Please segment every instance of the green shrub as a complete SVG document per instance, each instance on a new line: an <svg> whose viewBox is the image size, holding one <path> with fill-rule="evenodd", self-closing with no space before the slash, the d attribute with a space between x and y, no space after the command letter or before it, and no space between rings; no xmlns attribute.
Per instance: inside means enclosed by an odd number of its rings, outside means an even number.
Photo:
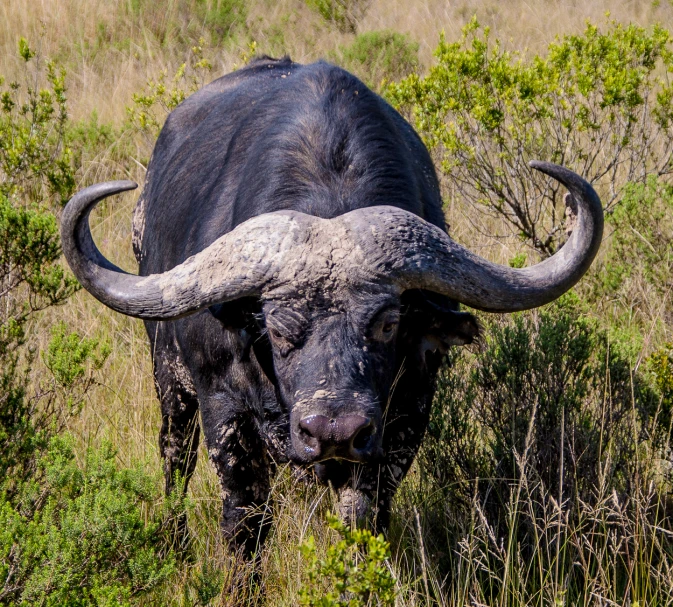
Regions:
<svg viewBox="0 0 673 607"><path fill-rule="evenodd" d="M662 76L673 70L670 33L658 25L649 30L633 25L609 24L604 31L590 23L582 35L567 35L549 45L547 55L527 57L504 51L474 19L464 30L461 42L449 43L443 37L435 53L437 62L425 77L414 74L387 89L387 96L393 104L410 117L439 162L441 170L457 196L508 223L519 236L545 256L554 252L562 240L565 214L563 192L555 182L539 178L526 164L533 159L552 161L570 167L596 185L607 209L619 201L625 183L645 181L649 174L669 174L673 168L673 86Z"/></svg>
<svg viewBox="0 0 673 607"><path fill-rule="evenodd" d="M35 355L26 331L28 325L41 310L64 303L78 288L78 284L60 263L61 253L57 220L50 209L53 198L59 203L69 196L74 183L74 169L70 162L72 155L66 143L68 128L64 73L48 62L45 67L48 86L42 90L30 85L11 84L1 95L2 111L0 118L0 479L9 479L13 485L5 484L4 491L15 491L35 470L36 463L52 435L57 431L64 418L76 410L93 383L93 373L102 367L110 348L94 339L84 340L61 325L56 325L44 360L52 374L52 381L44 385L29 385L29 376ZM23 38L19 41L19 56L29 69L26 76L28 83L39 82L45 75L40 66L30 64L38 58Z"/></svg>
<svg viewBox="0 0 673 607"><path fill-rule="evenodd" d="M647 379L631 372L635 359L627 347L610 341L609 333L586 315L584 307L574 295L566 295L556 303L533 313L517 314L506 320L485 320L483 348L474 354L456 353L453 369L445 368L440 377L429 436L422 452L423 469L442 487L451 487L453 503L469 503L473 496L470 480L488 479L480 490L494 518L511 497L511 481L520 477L520 458L525 452L529 460L528 474L555 496L563 494L564 499L589 501L600 482L608 482L610 490L628 493L637 474L635 453L653 430L651 424L658 405L658 394Z"/></svg>
<svg viewBox="0 0 673 607"><path fill-rule="evenodd" d="M0 478L11 478L18 482L32 472L39 449L45 445L52 419L49 403L39 403L27 395L29 370L33 355L25 349L27 324L36 313L48 307L62 303L77 289L77 282L64 271L58 260L61 252L56 218L48 209L25 203L55 196L59 202L70 193L73 174L67 149L62 146L67 121L64 76L53 64L47 64L48 88L40 90L31 85L10 84L0 95L2 110L0 116ZM23 38L19 41L19 55L28 68L36 56ZM39 70L28 81L39 81L42 74Z"/></svg>
<svg viewBox="0 0 673 607"><path fill-rule="evenodd" d="M0 353L0 603L4 605L128 605L131 597L154 587L173 571L171 554L162 559L158 553L166 544L157 522L147 522L158 483L138 470L117 469L110 447L88 452L80 466L76 460L71 441L57 436L68 416L77 413L109 353L109 345L68 332L64 323L57 324L42 358L51 378L30 376L37 355L26 329L39 311L62 303L79 287L59 262L61 254L57 221L50 207L67 200L74 187L73 155L66 143L72 134L67 118L64 72L46 63L47 88L11 83L0 95ZM27 82L39 82L44 74L31 47L21 38L18 53L27 66Z"/></svg>
<svg viewBox="0 0 673 607"><path fill-rule="evenodd" d="M360 77L370 87L379 88L387 81L395 81L410 75L418 68L418 55L419 45L403 34L388 30L368 32L358 35L350 45L341 47L335 58L345 67Z"/></svg>
<svg viewBox="0 0 673 607"><path fill-rule="evenodd" d="M527 256L525 253L521 253L514 256L510 259L508 263L510 267L517 268L522 268L526 266Z"/></svg>
<svg viewBox="0 0 673 607"><path fill-rule="evenodd" d="M369 530L349 529L335 515L328 515L327 519L329 527L337 532L341 539L328 548L326 556L323 560L318 557L314 540L311 536L300 548L307 565L307 582L300 591L300 604L306 607L366 607L375 605L392 607L395 603L395 581L388 565L390 554L390 547L382 535L374 536Z"/></svg>
<svg viewBox="0 0 673 607"><path fill-rule="evenodd" d="M77 287L74 279L66 274L58 262L60 251L57 223L53 215L47 211L15 208L5 196L0 193L0 284L2 291L0 298L0 478L23 478L32 472L36 450L44 443L46 431L53 422L49 403L27 397L28 377L32 354L24 349L27 323L38 311L65 301Z"/></svg>
<svg viewBox="0 0 673 607"><path fill-rule="evenodd" d="M44 73L35 53L24 39L19 40L19 56L26 68L25 86L18 82L5 83L4 78L0 77L0 194L7 196L21 195L40 202L52 197L64 205L75 190L75 181L70 150L64 140L67 122L65 71L53 62L47 60ZM39 83L46 79L46 86L40 88Z"/></svg>
<svg viewBox="0 0 673 607"><path fill-rule="evenodd" d="M673 468L668 457L670 442L670 352L660 352L647 364L648 371L635 369L636 357L631 344L612 341L610 333L587 315L587 306L571 294L544 308L506 318L484 317L484 341L476 351L454 351L451 364L441 371L428 434L419 455L420 486L413 500L424 511L427 550L441 556L433 563L440 578L451 574L458 603L464 602L463 587L485 604L506 604L505 596L519 604L528 604L544 594L552 605L563 588L565 604L584 604L593 590L616 601L628 596L648 603L672 599L666 581L643 586L641 578L668 580L669 547L663 538L673 532L673 522L664 506Z"/></svg>
<svg viewBox="0 0 673 607"><path fill-rule="evenodd" d="M0 492L0 603L11 605L44 605L117 606L130 605L132 597L152 589L167 578L175 570L172 554L162 555L164 544L159 524L148 514L157 498L157 479L146 475L140 468L118 469L114 451L108 446L88 451L81 464L77 463L71 441L66 438L54 438L44 456L39 460L34 479L23 484L18 500Z"/></svg>
<svg viewBox="0 0 673 607"><path fill-rule="evenodd" d="M652 374L654 383L657 387L660 394L660 406L657 412L657 421L660 428L664 444L670 441L673 428L673 344L667 344L660 348L649 357L647 363L648 371Z"/></svg>
<svg viewBox="0 0 673 607"><path fill-rule="evenodd" d="M0 91L0 599L2 605L126 605L131 598L154 587L172 572L173 557L160 558L159 549L167 552L165 534L156 522L147 522L158 483L138 470L119 470L109 447L87 453L81 466L77 464L71 442L57 436L68 416L77 413L110 351L107 343L70 333L62 322L53 327L51 341L41 357L49 374L31 375L31 368L38 358L27 329L40 311L64 303L79 286L59 262L61 254L57 220L51 209L68 199L74 188L75 158L79 159L93 149L109 143L111 132L93 122L78 129L68 122L65 89L65 73L50 62L43 65L24 39L19 40L19 55L26 67L26 85L11 83ZM176 499L166 500L165 520L175 519Z"/></svg>
<svg viewBox="0 0 673 607"><path fill-rule="evenodd" d="M96 338L83 338L75 332L69 332L65 323L61 322L53 326L51 332L51 338L46 350L42 354L43 360L53 379L52 386L52 395L59 400L59 407L62 415L71 415L79 412L85 398L96 381L96 373L101 370L111 351L111 347L108 341L102 341Z"/></svg>

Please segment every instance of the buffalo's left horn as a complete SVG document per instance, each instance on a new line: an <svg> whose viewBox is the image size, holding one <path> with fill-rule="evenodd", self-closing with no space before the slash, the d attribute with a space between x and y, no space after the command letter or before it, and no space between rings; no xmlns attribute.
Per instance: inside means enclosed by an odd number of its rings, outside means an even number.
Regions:
<svg viewBox="0 0 673 607"><path fill-rule="evenodd" d="M284 214L269 214L256 217L239 226L178 266L161 274L139 276L128 274L113 264L100 253L92 239L88 218L93 207L104 198L137 188L137 184L130 181L117 181L93 185L79 192L70 200L63 213L61 224L62 249L70 266L80 283L101 302L118 312L147 320L161 320L179 318L211 305L258 294L277 272L287 249L292 248L301 225Z"/></svg>
<svg viewBox="0 0 673 607"><path fill-rule="evenodd" d="M549 175L567 187L578 207L577 225L568 241L557 253L542 262L530 267L518 269L489 262L457 244L442 230L407 212L387 207L373 207L352 212L345 216L354 233L367 234L361 240L367 258L376 264L378 274L398 283L402 289L425 289L443 294L476 309L492 312L511 312L533 308L551 302L572 287L588 269L601 244L603 228L603 214L601 202L590 184L570 170L555 164L533 161L530 166Z"/></svg>

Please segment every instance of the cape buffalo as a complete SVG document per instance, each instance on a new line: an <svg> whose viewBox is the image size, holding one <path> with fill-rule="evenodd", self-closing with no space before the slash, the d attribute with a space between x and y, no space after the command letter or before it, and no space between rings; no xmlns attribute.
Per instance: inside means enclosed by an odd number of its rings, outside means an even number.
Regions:
<svg viewBox="0 0 673 607"><path fill-rule="evenodd" d="M260 58L242 69L218 79L184 101L170 114L155 146L133 220L134 246L140 276L126 274L102 256L93 242L88 223L90 210L103 198L137 187L129 180L94 185L73 196L62 218L63 253L84 288L113 310L145 320L153 358L155 382L162 409L160 448L165 462L166 490L170 490L179 471L187 481L194 470L201 429L223 490L222 531L233 547L250 554L269 530L263 510L268 501L271 475L279 461L314 471L316 478L339 492L341 514L349 521L371 514L377 527L386 527L392 496L412 464L426 429L438 366L448 346L471 343L479 331L473 315L457 311L459 302L480 310L506 312L532 308L554 300L577 282L589 266L601 243L603 219L600 201L590 185L570 170L538 161L531 165L566 185L578 210L577 226L561 251L533 267L515 269L490 263L453 242L446 233L438 181L430 156L414 130L394 109L350 73L324 62L301 66L287 59Z"/></svg>

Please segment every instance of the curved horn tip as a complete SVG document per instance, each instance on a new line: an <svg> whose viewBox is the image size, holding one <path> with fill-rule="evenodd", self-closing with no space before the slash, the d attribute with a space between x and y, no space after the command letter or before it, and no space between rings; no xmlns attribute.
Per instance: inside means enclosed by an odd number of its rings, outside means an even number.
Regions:
<svg viewBox="0 0 673 607"><path fill-rule="evenodd" d="M592 185L578 174L563 166L548 162L538 161L529 161L529 166L549 176L558 181L571 191L575 198L586 198L590 208L592 208L592 213L596 215L596 220L602 223L602 206L599 198Z"/></svg>
<svg viewBox="0 0 673 607"><path fill-rule="evenodd" d="M528 166L553 178L567 186L569 182L585 182L585 180L566 167L554 163L543 161L533 160L528 162Z"/></svg>
<svg viewBox="0 0 673 607"><path fill-rule="evenodd" d="M138 188L138 184L131 180L117 180L115 181L105 182L92 185L82 190L82 192L96 190L114 193L119 193L132 190Z"/></svg>
<svg viewBox="0 0 673 607"><path fill-rule="evenodd" d="M138 185L137 183L131 180L121 180L120 185L120 186L125 188L125 190L130 190L137 189Z"/></svg>
<svg viewBox="0 0 673 607"><path fill-rule="evenodd" d="M62 221L66 219L70 214L74 213L77 215L85 209L95 205L103 199L116 194L136 189L138 184L130 180L120 180L94 184L78 191L72 197L65 206Z"/></svg>
<svg viewBox="0 0 673 607"><path fill-rule="evenodd" d="M535 169L544 173L548 174L556 169L564 169L565 171L569 170L564 167L547 161L532 160L528 162L528 167Z"/></svg>
<svg viewBox="0 0 673 607"><path fill-rule="evenodd" d="M130 180L120 180L116 181L106 182L91 185L75 193L65 206L63 212L61 219L61 231L62 237L65 241L69 234L88 211L102 200L107 197L137 188L138 184Z"/></svg>

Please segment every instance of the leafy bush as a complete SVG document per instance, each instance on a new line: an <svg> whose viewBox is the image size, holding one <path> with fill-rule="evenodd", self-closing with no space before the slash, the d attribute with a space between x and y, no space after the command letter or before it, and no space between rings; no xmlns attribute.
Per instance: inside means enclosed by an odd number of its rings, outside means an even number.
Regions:
<svg viewBox="0 0 673 607"><path fill-rule="evenodd" d="M520 476L520 458L525 452L530 463L528 474L555 496L563 495L563 500L590 501L595 488L603 481L620 493L630 493L637 475L635 454L642 442L663 429L651 427L660 400L657 392L644 377L633 375L629 348L610 341L609 334L588 317L576 296L566 295L555 304L533 313L514 315L511 319L486 322L484 349L473 355L455 354L454 369L445 369L440 378L429 438L422 452L423 469L441 486L451 487L453 503L468 503L473 497L470 479L487 479L479 491L494 518L511 497L511 482Z"/></svg>
<svg viewBox="0 0 673 607"><path fill-rule="evenodd" d="M53 326L51 332L51 339L46 349L43 353L43 360L53 379L52 393L60 400L59 406L62 414L70 414L79 413L84 398L96 382L96 372L102 368L111 351L109 342L94 338L83 338L75 332L69 332L65 323L61 322Z"/></svg>
<svg viewBox="0 0 673 607"><path fill-rule="evenodd" d="M667 344L660 348L649 357L647 363L648 371L652 374L654 382L661 396L661 402L659 410L657 413L658 419L658 423L663 430L663 436L669 441L673 430L673 344Z"/></svg>
<svg viewBox="0 0 673 607"><path fill-rule="evenodd" d="M129 141L108 124L101 124L95 110L88 120L74 123L68 118L66 76L65 69L54 62L40 58L22 37L19 44L19 55L24 71L22 82L6 83L0 75L0 193L12 199L59 209L74 193L78 174L83 164L105 151L108 158L127 165L133 162L127 157L132 153L128 147Z"/></svg>
<svg viewBox="0 0 673 607"><path fill-rule="evenodd" d="M22 485L18 500L0 492L0 603L12 605L131 605L131 597L156 587L174 571L174 559L171 554L162 555L164 544L159 524L148 519L146 511L156 499L156 479L147 475L140 469L117 469L114 451L108 446L88 451L81 465L77 463L71 440L56 437L37 465L35 479Z"/></svg>
<svg viewBox="0 0 673 607"><path fill-rule="evenodd" d="M76 461L71 441L57 436L68 416L76 414L108 355L110 346L97 339L83 339L60 323L53 327L51 339L41 358L52 377L31 378L31 367L37 358L27 330L39 311L61 304L77 289L77 283L58 262L61 254L56 217L49 208L68 199L74 187L73 155L66 144L72 130L67 118L64 71L46 63L47 88L12 83L0 94L0 357L0 603L10 605L128 605L131 597L156 586L173 571L173 558L158 554L167 545L157 522L146 522L158 483L138 470L118 470L110 447L88 452L81 466ZM18 52L28 68L37 56L21 38ZM37 61L27 82L39 82L44 72Z"/></svg>
<svg viewBox="0 0 673 607"><path fill-rule="evenodd" d="M368 32L358 35L350 45L341 47L335 58L345 67L363 79L368 86L379 89L385 81L395 81L410 75L418 68L418 55L419 45L403 34L388 30Z"/></svg>
<svg viewBox="0 0 673 607"><path fill-rule="evenodd" d="M65 70L50 61L46 61L46 75L42 70L36 54L24 39L19 40L19 55L26 68L25 87L18 82L5 83L4 78L0 77L0 194L6 196L23 195L34 201L41 201L54 196L60 203L65 203L75 190L74 172L71 161L71 150L63 143L67 124ZM40 82L46 77L46 86L42 88L34 84Z"/></svg>
<svg viewBox="0 0 673 607"><path fill-rule="evenodd" d="M67 117L65 99L64 74L48 62L47 78L51 88L39 90L30 85L25 87L25 98L21 98L22 85L13 82L0 96L3 111L0 116L0 446L0 478L12 478L18 482L33 471L37 450L45 444L49 426L54 423L49 399L41 403L27 396L29 370L33 355L25 350L27 325L37 312L64 302L77 288L76 280L66 274L59 262L60 248L56 218L49 210L19 202L19 196L32 200L55 196L60 200L69 192L72 176L67 149L62 146ZM28 67L36 56L23 38L19 41L19 56ZM40 81L40 70L31 76L30 81Z"/></svg>
<svg viewBox="0 0 673 607"><path fill-rule="evenodd" d="M358 22L364 15L369 7L371 0L305 0L307 5L317 11L324 20L336 26L338 30L344 33L355 33L357 30Z"/></svg>
<svg viewBox="0 0 673 607"><path fill-rule="evenodd" d="M308 583L300 590L300 604L306 607L366 607L375 605L392 607L395 603L395 582L388 564L390 556L390 546L381 535L375 536L367 530L349 529L334 514L327 517L329 527L337 532L342 539L328 548L326 557L322 560L318 556L314 540L311 536L300 548L307 565Z"/></svg>
<svg viewBox="0 0 673 607"><path fill-rule="evenodd" d="M26 325L36 312L65 301L77 288L74 279L66 275L58 261L60 254L57 223L53 215L47 211L15 208L5 196L0 193L0 418L0 477L24 478L33 468L35 450L44 442L46 429L54 422L47 402L40 403L27 397L28 375L32 355L21 365L22 355L26 341Z"/></svg>
<svg viewBox="0 0 673 607"><path fill-rule="evenodd" d="M440 163L441 171L458 196L505 221L529 244L546 256L556 251L564 231L565 206L559 184L536 178L526 164L533 159L549 160L570 167L596 185L607 208L617 203L627 182L644 182L649 174L669 174L673 168L673 87L662 76L673 70L673 54L670 48L671 34L658 25L649 30L633 25L609 24L605 32L590 23L582 35L565 36L549 45L546 56L524 57L502 50L498 42L491 42L488 29L482 30L475 18L464 30L461 42L449 43L443 37L435 53L438 61L425 78L415 74L386 90L391 102L409 116Z"/></svg>

